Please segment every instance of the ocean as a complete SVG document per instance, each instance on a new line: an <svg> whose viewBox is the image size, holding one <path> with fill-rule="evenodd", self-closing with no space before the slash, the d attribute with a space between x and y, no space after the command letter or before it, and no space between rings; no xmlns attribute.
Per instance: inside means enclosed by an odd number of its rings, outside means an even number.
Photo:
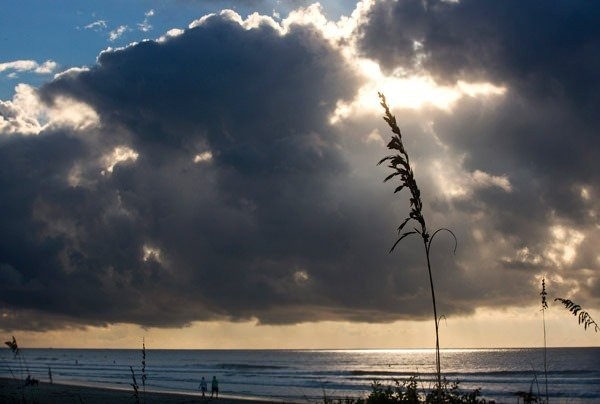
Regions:
<svg viewBox="0 0 600 404"><path fill-rule="evenodd" d="M421 388L431 387L434 379L434 351L429 349L371 350L155 350L147 349L146 354L146 391L172 391L197 394L199 382L203 375L209 382L214 374L219 380L221 395L234 397L263 398L296 403L308 403L323 402L323 398L366 397L371 389L371 383L376 380L385 384L415 376ZM134 369L137 382L142 391L142 349L30 349L24 348L16 359L9 349L0 350L0 377L22 377L28 368L33 377L48 382L50 372L55 383L83 384L115 388L131 389L132 376L130 366ZM450 381L460 380L459 387L466 390L481 388L482 397L501 403L517 403L516 392L521 391L545 395L545 382L542 349L445 349L441 354L443 375ZM587 403L600 402L600 348L549 348L547 352L548 395L552 403Z"/></svg>

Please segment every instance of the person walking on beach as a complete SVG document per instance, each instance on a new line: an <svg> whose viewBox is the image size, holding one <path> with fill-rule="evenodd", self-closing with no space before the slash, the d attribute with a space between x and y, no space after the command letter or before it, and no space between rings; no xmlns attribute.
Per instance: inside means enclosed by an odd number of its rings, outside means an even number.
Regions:
<svg viewBox="0 0 600 404"><path fill-rule="evenodd" d="M204 377L204 375L201 379L200 383L200 387L202 395L204 398L207 391L207 383Z"/></svg>
<svg viewBox="0 0 600 404"><path fill-rule="evenodd" d="M213 376L211 390L211 399L213 396L213 394L216 394L216 398L218 399L219 388L219 384L217 379L216 376Z"/></svg>

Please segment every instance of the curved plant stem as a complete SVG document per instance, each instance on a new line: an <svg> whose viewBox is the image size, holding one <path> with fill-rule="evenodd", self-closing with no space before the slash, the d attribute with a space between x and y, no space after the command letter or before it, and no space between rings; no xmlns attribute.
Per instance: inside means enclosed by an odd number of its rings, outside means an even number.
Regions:
<svg viewBox="0 0 600 404"><path fill-rule="evenodd" d="M438 394L442 393L441 392L441 360L440 356L439 333L439 324L438 319L434 285L433 280L430 259L430 250L431 242L427 243L424 239L424 243L427 261L427 265L430 284L431 293L433 309L434 321L435 325L436 345L436 373Z"/></svg>
<svg viewBox="0 0 600 404"><path fill-rule="evenodd" d="M544 330L543 334L544 340L544 367L545 383L545 387L546 403L550 402L549 401L548 390L548 386L547 365L547 348L546 337L545 316L545 310L542 311L543 316L543 320Z"/></svg>

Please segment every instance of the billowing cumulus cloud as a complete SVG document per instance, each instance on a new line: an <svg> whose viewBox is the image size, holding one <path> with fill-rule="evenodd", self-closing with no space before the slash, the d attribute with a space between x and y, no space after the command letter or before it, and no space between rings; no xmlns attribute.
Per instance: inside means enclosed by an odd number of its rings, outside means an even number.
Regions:
<svg viewBox="0 0 600 404"><path fill-rule="evenodd" d="M471 36L465 21L486 17L486 7L501 7L488 2L433 3L405 2L363 2L351 20L329 25L316 6L295 13L293 18L280 24L257 14L245 20L230 11L197 20L185 31L100 54L94 67L68 70L40 88L21 87L20 96L1 104L0 167L0 327L32 329L122 322L153 326L178 326L200 319L257 319L265 324L338 319L375 322L430 317L428 282L419 239L407 239L389 256L395 229L408 212L407 194L393 195L393 185L380 183L387 170L374 164L386 154L384 145L388 135L373 93L370 108L360 109L372 83L402 82L403 88L431 89L420 102L397 111L425 203L425 213L431 228L450 227L459 239L459 250L452 256L453 238L440 232L434 243L433 259L441 314L469 314L479 307L535 304L538 277L546 272L557 294L576 293L580 301L597 308L598 287L597 173L592 169L597 152L596 120L577 93L593 98L594 78L581 73L579 79L588 81L585 92L577 81L578 64L569 67L571 74L561 87L562 67L527 64L518 48L491 46L509 41L518 20L495 18L489 35ZM491 43L485 61L474 56ZM570 24L556 24L551 29L570 31ZM436 94L447 94L443 101L430 102ZM584 62L586 45L576 54ZM522 70L541 78L528 80Z"/></svg>

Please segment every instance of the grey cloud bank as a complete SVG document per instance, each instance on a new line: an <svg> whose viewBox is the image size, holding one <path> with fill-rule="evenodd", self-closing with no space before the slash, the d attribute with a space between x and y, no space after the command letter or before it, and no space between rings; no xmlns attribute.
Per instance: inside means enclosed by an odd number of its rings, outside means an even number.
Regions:
<svg viewBox="0 0 600 404"><path fill-rule="evenodd" d="M39 94L48 105L65 96L89 104L99 116L99 125L85 131L49 128L36 136L0 135L0 307L6 315L0 318L0 329L40 329L121 322L153 326L180 326L199 319L257 319L263 323L288 323L333 319L359 321L429 318L430 311L423 259L417 240L408 240L392 255L386 254L409 205L380 182L388 172L374 165L386 152L381 145L362 141L375 128L388 133L378 116L331 125L329 119L339 100L352 100L362 80L342 55L311 26L295 26L284 36L266 24L248 31L226 17L214 16L200 25L164 42L147 41L120 50L103 52L91 70L62 75L40 88ZM476 308L536 303L535 278L543 272L570 280L553 286L563 295L577 287L579 301L598 308L598 169L598 120L590 103L597 98L598 80L587 70L598 63L597 32L585 22L598 8L580 2L546 5L553 23L537 25L533 36L524 21L539 14L515 3L473 2L449 3L406 1L375 3L358 31L361 53L380 61L390 71L399 66L429 72L442 83L473 77L506 86L507 94L495 100L464 99L451 111L395 111L407 138L431 227L451 227L459 236L459 252L452 257L450 240L439 238L434 258L443 315L468 314ZM456 166L459 174L482 172L510 179L510 191L497 186L471 186L470 192L450 197L439 191L435 162ZM515 43L514 34L523 38L554 37L561 40L544 53L533 39ZM427 56L419 67L415 65L414 40ZM519 8L522 18L491 18L499 13L513 15ZM425 128L424 121L433 121L437 138ZM553 62L549 50L565 56Z"/></svg>

